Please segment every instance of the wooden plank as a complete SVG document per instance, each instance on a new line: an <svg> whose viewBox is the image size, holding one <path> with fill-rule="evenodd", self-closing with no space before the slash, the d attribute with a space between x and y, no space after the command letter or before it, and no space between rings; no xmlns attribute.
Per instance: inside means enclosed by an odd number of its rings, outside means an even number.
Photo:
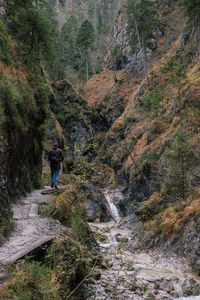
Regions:
<svg viewBox="0 0 200 300"><path fill-rule="evenodd" d="M13 263L18 260L22 258L31 252L42 246L51 241L56 237L54 236L46 236L36 241L31 245L26 247L25 249L21 250L15 254L9 257L2 262L0 262L4 265L6 265L10 263Z"/></svg>

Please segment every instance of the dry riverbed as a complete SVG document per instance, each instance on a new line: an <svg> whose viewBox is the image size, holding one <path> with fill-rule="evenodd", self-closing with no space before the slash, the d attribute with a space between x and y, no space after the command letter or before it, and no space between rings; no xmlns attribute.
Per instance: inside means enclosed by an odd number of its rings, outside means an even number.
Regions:
<svg viewBox="0 0 200 300"><path fill-rule="evenodd" d="M130 299L139 300L149 300L153 299L158 300L170 300L185 297L180 299L199 300L200 296L196 297L196 295L200 295L200 280L195 276L185 260L179 258L174 255L167 257L162 252L134 252L131 246L131 239L132 231L125 226L123 220L118 223L113 222L107 223L90 223L90 226L95 235L99 238L99 242L101 253L105 260L105 268L95 270L99 276L94 276L94 280L88 282L87 286L89 290L88 300L126 300ZM111 196L112 191L109 191L109 198L106 191L107 198L114 203L117 194L122 198L118 190L113 192L114 197Z"/></svg>

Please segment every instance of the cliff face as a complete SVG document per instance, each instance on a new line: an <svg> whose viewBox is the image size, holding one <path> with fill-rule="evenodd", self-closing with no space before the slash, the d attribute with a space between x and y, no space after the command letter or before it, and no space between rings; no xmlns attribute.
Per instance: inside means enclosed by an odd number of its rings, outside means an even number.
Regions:
<svg viewBox="0 0 200 300"><path fill-rule="evenodd" d="M19 49L17 44L13 41L7 30L7 26L0 21L0 37L1 41L0 48L0 137L0 195L1 202L0 209L0 226L8 220L10 205L12 201L21 195L35 187L39 187L41 176L41 159L45 129L44 125L47 114L48 93L49 93L47 84L43 76L41 76L42 69L37 66L27 66L24 62L24 58ZM3 14L4 21L6 16Z"/></svg>
<svg viewBox="0 0 200 300"><path fill-rule="evenodd" d="M33 90L28 78L24 79L23 75L28 77L26 73L19 74L19 70L12 69L4 64L1 64L0 67L2 71L0 88L1 100L1 121L0 153L1 159L1 179L0 194L2 199L0 212L1 220L7 214L4 212L8 211L10 200L21 194L31 190L32 187L38 187L40 184L41 159L42 151L42 142L44 134L44 123L46 116L46 107L42 108L44 99L42 95L42 91L38 89Z"/></svg>
<svg viewBox="0 0 200 300"><path fill-rule="evenodd" d="M117 70L124 69L126 68L127 73L134 77L138 77L140 78L144 76L144 68L142 60L142 55L140 47L138 42L134 42L134 50L131 46L130 38L127 32L128 24L127 10L127 6L124 2L121 4L121 8L118 12L115 18L113 23L111 35L110 46L107 54L104 59L104 67L111 69L115 68ZM161 57L161 51L166 52L170 49L172 45L177 39L181 33L182 27L184 24L184 19L179 18L180 15L174 13L174 5L171 1L165 0L163 1L159 1L157 5L157 9L158 13L155 26L152 32L152 38L150 38L144 50L147 67L150 70L153 66L156 60ZM111 50L116 47L118 48L118 60L116 66L113 62ZM135 33L135 27L131 30Z"/></svg>

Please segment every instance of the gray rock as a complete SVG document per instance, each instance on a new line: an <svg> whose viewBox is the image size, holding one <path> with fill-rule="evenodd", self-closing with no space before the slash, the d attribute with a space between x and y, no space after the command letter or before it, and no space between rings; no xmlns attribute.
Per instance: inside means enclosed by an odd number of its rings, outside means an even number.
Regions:
<svg viewBox="0 0 200 300"><path fill-rule="evenodd" d="M128 238L126 237L121 236L117 236L116 239L118 242L123 243L127 243L128 242Z"/></svg>
<svg viewBox="0 0 200 300"><path fill-rule="evenodd" d="M170 294L173 298L179 298L179 294L175 291L171 291Z"/></svg>
<svg viewBox="0 0 200 300"><path fill-rule="evenodd" d="M174 290L174 287L172 283L168 281L163 281L158 284L159 288L167 292L170 292Z"/></svg>
<svg viewBox="0 0 200 300"><path fill-rule="evenodd" d="M183 290L183 295L186 296L196 296L200 294L200 284L192 278L188 279L186 279L183 284L182 288Z"/></svg>

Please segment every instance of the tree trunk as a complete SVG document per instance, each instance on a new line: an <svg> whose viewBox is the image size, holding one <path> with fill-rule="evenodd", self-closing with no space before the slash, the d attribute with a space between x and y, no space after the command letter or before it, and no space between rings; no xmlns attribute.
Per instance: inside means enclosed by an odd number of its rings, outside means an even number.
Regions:
<svg viewBox="0 0 200 300"><path fill-rule="evenodd" d="M115 66L113 67L114 75L113 77L116 84L118 81L116 73Z"/></svg>
<svg viewBox="0 0 200 300"><path fill-rule="evenodd" d="M140 50L141 51L142 59L144 70L144 74L148 81L148 78L146 65L145 54L144 47L144 42L142 47L142 44L138 28L136 18L134 14L133 16L135 25L136 31L137 36Z"/></svg>
<svg viewBox="0 0 200 300"><path fill-rule="evenodd" d="M181 79L179 75L178 82L178 112L181 116Z"/></svg>
<svg viewBox="0 0 200 300"><path fill-rule="evenodd" d="M89 75L88 64L88 57L86 52L86 81L87 83L89 79Z"/></svg>
<svg viewBox="0 0 200 300"><path fill-rule="evenodd" d="M184 158L182 153L181 160L181 186L180 190L182 199L185 199L186 190L185 187L185 173Z"/></svg>

